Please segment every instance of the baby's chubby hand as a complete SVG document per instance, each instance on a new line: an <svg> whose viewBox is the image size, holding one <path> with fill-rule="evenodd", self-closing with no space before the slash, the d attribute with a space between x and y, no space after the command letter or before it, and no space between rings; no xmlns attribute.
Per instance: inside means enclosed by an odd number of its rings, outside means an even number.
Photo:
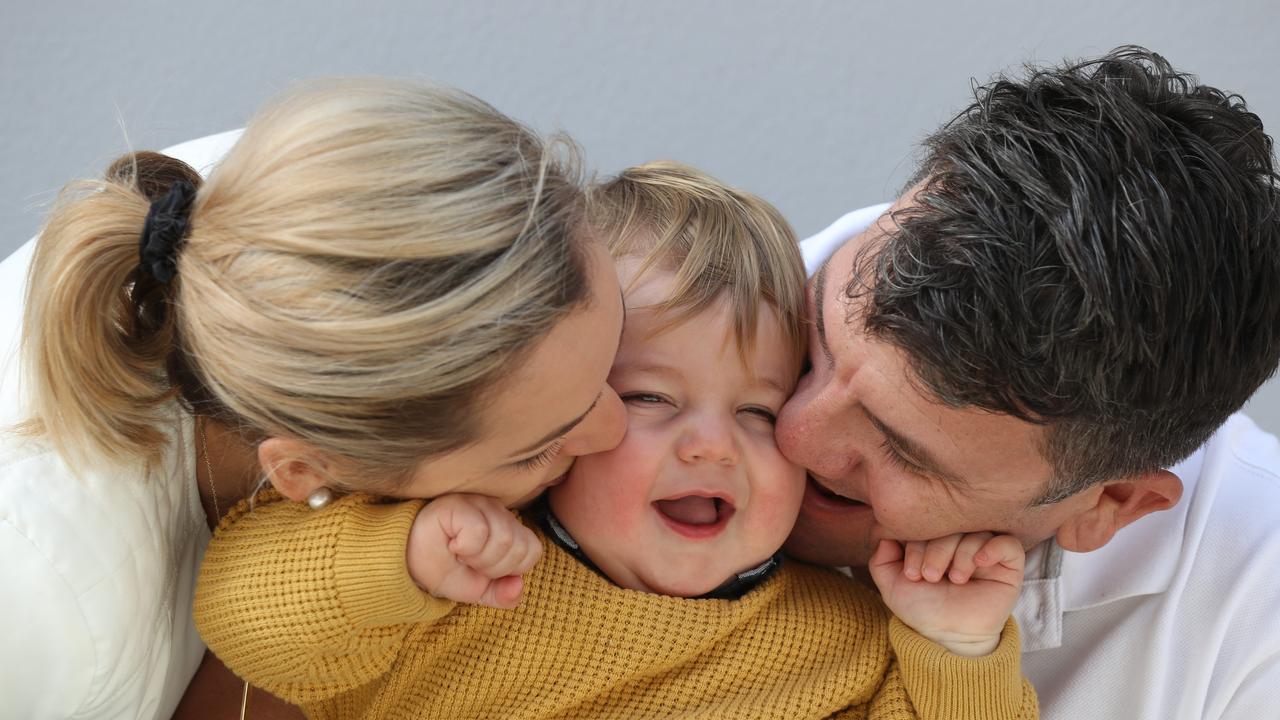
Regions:
<svg viewBox="0 0 1280 720"><path fill-rule="evenodd" d="M497 500L480 495L452 494L439 497L425 505L415 519L409 535L406 557L409 574L418 585L433 596L454 601L500 608L514 608L519 602L523 589L522 575L530 570L541 557L542 547L537 537Z"/></svg>
<svg viewBox="0 0 1280 720"><path fill-rule="evenodd" d="M1023 578L1025 554L1020 542L1012 536L983 532L956 534L927 541L897 542L883 539L867 566L887 606L905 623L921 634L957 654L975 656L988 654L997 647L1002 629L1016 602Z"/></svg>

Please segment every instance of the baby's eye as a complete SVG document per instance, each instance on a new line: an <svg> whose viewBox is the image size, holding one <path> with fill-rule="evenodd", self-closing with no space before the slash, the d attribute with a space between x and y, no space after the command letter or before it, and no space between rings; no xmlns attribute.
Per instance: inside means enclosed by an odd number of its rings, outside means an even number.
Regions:
<svg viewBox="0 0 1280 720"><path fill-rule="evenodd" d="M621 395L621 399L625 402L635 403L641 405L654 405L668 402L666 398L656 393L638 392Z"/></svg>
<svg viewBox="0 0 1280 720"><path fill-rule="evenodd" d="M771 410L767 408L759 406L748 406L740 409L740 412L748 413L763 419L771 424L776 423L776 414Z"/></svg>

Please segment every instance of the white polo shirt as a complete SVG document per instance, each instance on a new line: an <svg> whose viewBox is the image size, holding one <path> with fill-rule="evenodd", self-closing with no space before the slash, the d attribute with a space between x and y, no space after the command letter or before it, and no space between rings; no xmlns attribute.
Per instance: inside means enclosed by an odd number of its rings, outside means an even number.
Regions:
<svg viewBox="0 0 1280 720"><path fill-rule="evenodd" d="M1140 720L1280 718L1280 444L1242 415L1235 415L1195 454L1171 469L1184 483L1184 493L1177 507L1145 517L1119 532L1109 544L1091 553L1064 552L1052 540L1032 550L1028 558L1028 575L1014 613L1022 630L1024 671L1038 690L1045 720ZM889 207L885 204L854 211L801 244L807 269L812 272L848 239L861 232Z"/></svg>

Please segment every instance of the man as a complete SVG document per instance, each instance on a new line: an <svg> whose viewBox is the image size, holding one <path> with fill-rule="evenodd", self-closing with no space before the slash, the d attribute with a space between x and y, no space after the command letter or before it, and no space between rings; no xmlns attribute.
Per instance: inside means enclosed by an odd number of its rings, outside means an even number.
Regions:
<svg viewBox="0 0 1280 720"><path fill-rule="evenodd" d="M810 485L788 551L803 559L833 565L865 565L881 537L911 541L982 529L1015 533L1029 549L1028 578L1017 612L1024 639L1023 667L1039 691L1045 718L1275 718L1280 700L1280 456L1275 440L1235 413L1280 362L1280 203L1271 140L1240 98L1203 85L1142 48L1121 48L1098 60L998 79L978 89L973 104L926 141L918 177L887 214L882 206L851 214L804 245L812 274L811 367L777 421L782 452L811 471ZM918 544L908 544L907 567L920 565Z"/></svg>

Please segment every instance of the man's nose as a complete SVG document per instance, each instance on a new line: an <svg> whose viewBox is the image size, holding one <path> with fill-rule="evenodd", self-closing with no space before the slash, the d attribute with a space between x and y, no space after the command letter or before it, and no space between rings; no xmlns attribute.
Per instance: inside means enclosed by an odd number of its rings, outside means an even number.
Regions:
<svg viewBox="0 0 1280 720"><path fill-rule="evenodd" d="M776 433L781 443L784 439L792 441L810 438L829 424L829 413L825 407L828 402L822 395L824 389L811 369L801 376L793 393L783 405L779 412L776 428Z"/></svg>
<svg viewBox="0 0 1280 720"><path fill-rule="evenodd" d="M739 460L740 452L733 430L733 418L725 418L713 413L699 413L689 418L682 429L677 444L676 452L679 459L687 463L710 463L729 466L736 465Z"/></svg>
<svg viewBox="0 0 1280 720"><path fill-rule="evenodd" d="M606 385L595 406L577 426L565 436L564 454L568 456L580 456L610 450L618 446L625 434L627 419L625 408L615 391Z"/></svg>
<svg viewBox="0 0 1280 720"><path fill-rule="evenodd" d="M861 435L849 414L857 412L857 408L839 398L839 390L822 381L811 371L802 377L794 393L780 411L776 428L776 436L779 448L787 459L817 474L829 477L839 477L848 473L862 456L856 450Z"/></svg>

